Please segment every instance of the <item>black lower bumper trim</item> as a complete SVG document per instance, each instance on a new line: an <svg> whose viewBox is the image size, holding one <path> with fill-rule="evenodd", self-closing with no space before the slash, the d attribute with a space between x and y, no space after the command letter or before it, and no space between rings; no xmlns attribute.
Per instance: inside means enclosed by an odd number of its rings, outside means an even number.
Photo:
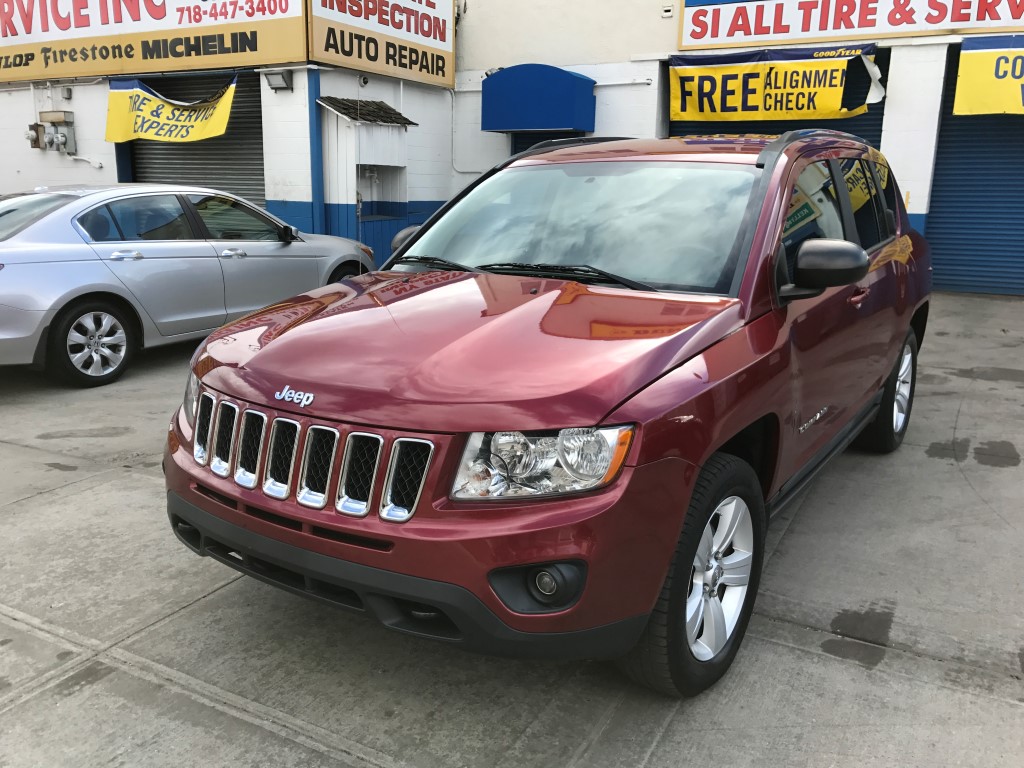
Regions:
<svg viewBox="0 0 1024 768"><path fill-rule="evenodd" d="M586 630L562 633L530 633L510 628L470 591L454 584L415 577L339 559L294 546L241 528L188 502L172 491L168 491L168 513L175 535L195 553L211 557L243 573L289 591L372 616L390 629L455 644L480 653L514 657L560 659L609 659L624 655L638 640L648 619L643 615Z"/></svg>

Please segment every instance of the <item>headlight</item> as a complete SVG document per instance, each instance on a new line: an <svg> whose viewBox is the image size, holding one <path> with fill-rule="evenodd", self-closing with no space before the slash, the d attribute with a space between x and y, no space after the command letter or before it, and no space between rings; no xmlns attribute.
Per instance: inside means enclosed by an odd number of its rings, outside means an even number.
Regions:
<svg viewBox="0 0 1024 768"><path fill-rule="evenodd" d="M548 433L501 432L473 433L468 441L452 491L453 499L466 499L524 497L576 492L598 488L613 480L626 458L633 433L633 426L574 428Z"/></svg>
<svg viewBox="0 0 1024 768"><path fill-rule="evenodd" d="M187 421L190 426L194 426L196 416L199 393L199 380L197 376L190 371L188 377L183 402L183 411Z"/></svg>

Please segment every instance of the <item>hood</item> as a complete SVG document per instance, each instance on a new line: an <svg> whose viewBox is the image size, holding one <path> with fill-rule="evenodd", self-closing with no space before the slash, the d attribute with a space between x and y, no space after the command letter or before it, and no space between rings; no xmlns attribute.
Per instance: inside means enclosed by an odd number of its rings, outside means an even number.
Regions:
<svg viewBox="0 0 1024 768"><path fill-rule="evenodd" d="M419 273L372 273L289 299L229 324L210 336L195 368L207 386L270 407L343 422L428 432L547 429L598 424L610 410L647 384L740 326L739 302L735 299L597 288L570 281L503 275L430 271ZM285 387L315 396L304 408L273 396Z"/></svg>

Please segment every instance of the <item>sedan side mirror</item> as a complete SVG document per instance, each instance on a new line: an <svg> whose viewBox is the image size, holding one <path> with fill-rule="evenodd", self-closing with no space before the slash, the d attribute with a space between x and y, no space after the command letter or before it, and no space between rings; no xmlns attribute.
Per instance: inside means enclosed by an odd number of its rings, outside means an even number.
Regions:
<svg viewBox="0 0 1024 768"><path fill-rule="evenodd" d="M867 253L860 246L846 240L832 239L808 239L801 244L796 255L793 282L780 288L779 295L785 299L811 298L819 295L827 288L848 285L859 281L867 274L870 263Z"/></svg>
<svg viewBox="0 0 1024 768"><path fill-rule="evenodd" d="M300 239L299 231L297 227L290 225L283 225L279 231L280 240L285 243L289 243Z"/></svg>
<svg viewBox="0 0 1024 768"><path fill-rule="evenodd" d="M412 225L401 230L392 238L391 245L391 251L393 255L396 252L421 228L420 225Z"/></svg>

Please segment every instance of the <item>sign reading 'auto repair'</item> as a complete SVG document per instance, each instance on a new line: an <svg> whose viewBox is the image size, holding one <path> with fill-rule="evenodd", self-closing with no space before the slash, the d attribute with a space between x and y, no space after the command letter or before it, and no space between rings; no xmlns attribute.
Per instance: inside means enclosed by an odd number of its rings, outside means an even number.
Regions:
<svg viewBox="0 0 1024 768"><path fill-rule="evenodd" d="M312 0L310 56L313 60L435 85L454 87L454 49L455 29L453 0Z"/></svg>
<svg viewBox="0 0 1024 768"><path fill-rule="evenodd" d="M0 0L0 82L171 71L229 68L305 60L304 0L75 0Z"/></svg>
<svg viewBox="0 0 1024 768"><path fill-rule="evenodd" d="M686 0L681 24L680 48L738 47L787 42L817 42L876 39L954 33L963 34L1024 29L1024 1L1011 0Z"/></svg>

